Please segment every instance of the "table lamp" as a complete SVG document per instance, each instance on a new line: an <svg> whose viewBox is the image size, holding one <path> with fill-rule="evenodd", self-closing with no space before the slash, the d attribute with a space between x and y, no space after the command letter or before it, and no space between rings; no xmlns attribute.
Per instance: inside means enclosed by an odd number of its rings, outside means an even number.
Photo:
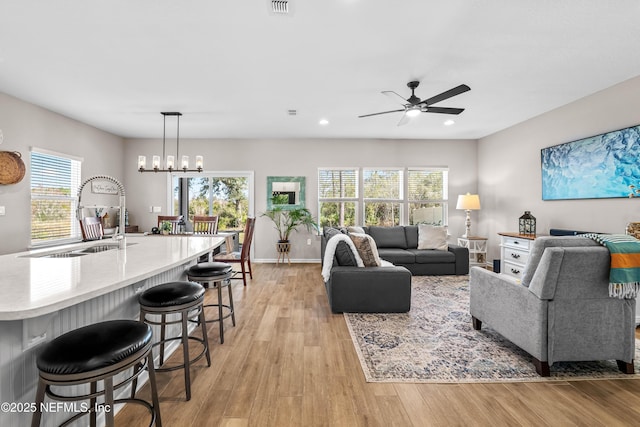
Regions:
<svg viewBox="0 0 640 427"><path fill-rule="evenodd" d="M466 214L466 233L461 237L466 238L471 237L470 228L471 230L471 221L470 214L472 210L480 210L481 208L479 197L477 194L466 193L465 195L460 195L458 196L456 209L465 210Z"/></svg>

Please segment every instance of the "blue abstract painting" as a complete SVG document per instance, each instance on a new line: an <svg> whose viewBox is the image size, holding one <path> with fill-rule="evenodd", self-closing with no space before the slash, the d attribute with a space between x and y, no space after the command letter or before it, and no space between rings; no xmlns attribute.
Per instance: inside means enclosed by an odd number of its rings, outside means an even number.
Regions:
<svg viewBox="0 0 640 427"><path fill-rule="evenodd" d="M542 177L542 200L606 198L617 198L639 196L640 184L640 125L546 148L541 149Z"/></svg>

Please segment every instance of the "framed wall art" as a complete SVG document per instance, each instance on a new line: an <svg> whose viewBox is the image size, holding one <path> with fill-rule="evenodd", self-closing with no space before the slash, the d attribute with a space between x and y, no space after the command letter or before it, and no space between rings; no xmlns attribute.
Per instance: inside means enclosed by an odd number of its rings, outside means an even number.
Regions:
<svg viewBox="0 0 640 427"><path fill-rule="evenodd" d="M640 196L640 125L630 127L542 149L541 154L542 182L542 200L548 200L611 198L623 198Z"/></svg>

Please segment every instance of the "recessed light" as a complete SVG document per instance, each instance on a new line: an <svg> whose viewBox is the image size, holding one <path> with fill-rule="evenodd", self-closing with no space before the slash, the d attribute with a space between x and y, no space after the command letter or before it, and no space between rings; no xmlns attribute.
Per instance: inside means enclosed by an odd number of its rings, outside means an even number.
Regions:
<svg viewBox="0 0 640 427"><path fill-rule="evenodd" d="M445 127L446 126L450 126L456 123L455 122L455 121L451 119L449 119L444 122Z"/></svg>
<svg viewBox="0 0 640 427"><path fill-rule="evenodd" d="M329 124L329 121L326 119L321 119L319 122L320 125L325 126Z"/></svg>

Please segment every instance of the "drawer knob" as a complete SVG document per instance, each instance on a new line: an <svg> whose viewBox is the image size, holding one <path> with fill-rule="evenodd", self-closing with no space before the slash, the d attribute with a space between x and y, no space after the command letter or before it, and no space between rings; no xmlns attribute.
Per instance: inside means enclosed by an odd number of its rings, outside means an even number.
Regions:
<svg viewBox="0 0 640 427"><path fill-rule="evenodd" d="M517 241L512 242L517 245L518 244L520 243Z"/></svg>
<svg viewBox="0 0 640 427"><path fill-rule="evenodd" d="M515 259L519 259L520 257L520 255L519 254L511 253L511 257Z"/></svg>
<svg viewBox="0 0 640 427"><path fill-rule="evenodd" d="M521 271L513 268L511 268L511 272L514 274L519 274L520 272Z"/></svg>

